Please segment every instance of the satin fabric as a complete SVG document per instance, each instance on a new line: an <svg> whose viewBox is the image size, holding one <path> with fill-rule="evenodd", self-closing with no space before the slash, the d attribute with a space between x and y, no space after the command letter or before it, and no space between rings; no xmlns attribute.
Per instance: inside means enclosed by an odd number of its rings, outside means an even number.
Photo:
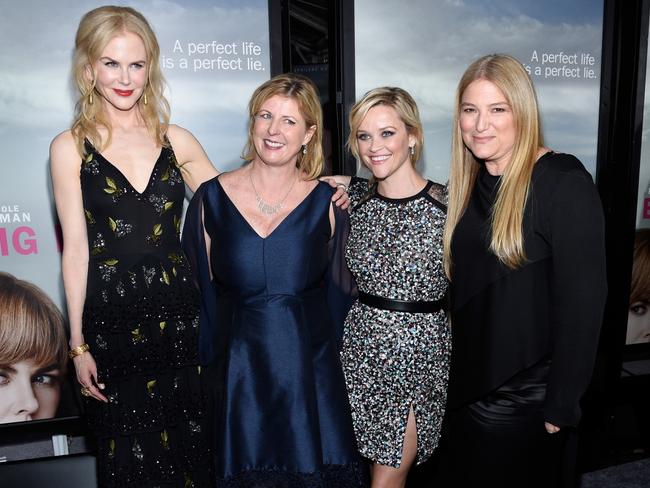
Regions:
<svg viewBox="0 0 650 488"><path fill-rule="evenodd" d="M445 443L442 449L440 463L442 475L434 484L443 488L462 488L478 486L498 486L504 488L550 488L559 486L561 459L566 438L565 430L552 434L547 433L544 426L544 403L551 360L546 359L512 378L499 388L480 400L448 412L445 422Z"/></svg>
<svg viewBox="0 0 650 488"><path fill-rule="evenodd" d="M351 302L352 283L341 254L349 225L346 212L336 210L336 233L332 240L329 216L331 188L321 182L266 239L259 236L239 212L216 178L201 186L188 208L184 233L184 246L202 291L200 338L201 359L214 377L214 430L217 479L227 479L245 471L303 473L317 473L333 466L343 466L359 462L339 356L343 319ZM210 235L212 252L206 256L203 229ZM215 279L210 280L208 265Z"/></svg>

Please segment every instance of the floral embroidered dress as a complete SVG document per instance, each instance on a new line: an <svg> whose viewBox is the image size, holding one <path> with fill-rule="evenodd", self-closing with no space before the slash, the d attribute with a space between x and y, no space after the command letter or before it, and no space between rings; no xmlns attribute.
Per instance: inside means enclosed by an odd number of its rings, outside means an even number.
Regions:
<svg viewBox="0 0 650 488"><path fill-rule="evenodd" d="M210 486L204 424L205 398L197 355L199 294L189 278L188 265L180 248L179 233L185 188L172 148L163 147L153 169L147 187L140 194L119 170L99 153L90 143L86 142L86 156L82 162L80 177L89 245L89 260L86 298L83 314L83 333L97 364L99 381L106 384L105 395L109 400L108 405L89 398L86 402L87 419L98 443L98 476L100 486L138 487L171 486L189 487Z"/></svg>

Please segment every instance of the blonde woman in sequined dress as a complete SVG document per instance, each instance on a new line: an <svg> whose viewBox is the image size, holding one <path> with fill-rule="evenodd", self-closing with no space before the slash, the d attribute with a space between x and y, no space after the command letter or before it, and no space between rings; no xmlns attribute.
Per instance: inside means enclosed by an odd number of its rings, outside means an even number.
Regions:
<svg viewBox="0 0 650 488"><path fill-rule="evenodd" d="M417 107L412 97L401 88L383 87L369 91L351 110L349 146L352 153L372 172L373 180L336 178L349 186L351 205L351 229L346 252L347 263L357 282L359 295L346 319L341 357L351 404L357 441L362 455L372 461L372 487L403 487L410 467L429 458L437 447L445 403L451 337L445 309L447 284L442 263L442 238L446 212L446 190L444 186L425 179L417 172L415 165L422 151L423 135Z"/></svg>

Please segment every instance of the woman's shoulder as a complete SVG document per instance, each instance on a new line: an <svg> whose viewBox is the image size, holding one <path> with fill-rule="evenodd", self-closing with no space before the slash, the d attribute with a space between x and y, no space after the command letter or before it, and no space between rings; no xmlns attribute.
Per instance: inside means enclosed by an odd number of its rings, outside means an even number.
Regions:
<svg viewBox="0 0 650 488"><path fill-rule="evenodd" d="M533 172L533 185L548 192L555 193L559 188L570 187L574 184L581 183L589 186L593 185L593 178L579 159L573 155L559 152L549 151L539 158Z"/></svg>
<svg viewBox="0 0 650 488"><path fill-rule="evenodd" d="M578 158L571 154L548 152L539 159L533 172L532 187L533 194L539 196L533 200L541 204L548 204L552 202L565 202L586 198L592 199L597 192L592 176Z"/></svg>
<svg viewBox="0 0 650 488"><path fill-rule="evenodd" d="M76 142L71 130L67 130L54 137L50 145L50 161L53 166L64 165L68 165L79 166L81 163L81 156L77 148Z"/></svg>
<svg viewBox="0 0 650 488"><path fill-rule="evenodd" d="M373 189L368 179L356 176L353 176L350 181L348 188L348 192L350 200L351 208L360 203L363 198Z"/></svg>
<svg viewBox="0 0 650 488"><path fill-rule="evenodd" d="M548 151L540 157L536 165L536 167L543 171L543 173L551 175L559 175L572 173L579 174L589 174L581 161L575 156L570 154L552 151Z"/></svg>
<svg viewBox="0 0 650 488"><path fill-rule="evenodd" d="M446 184L443 184L429 180L430 186L427 193L439 202L447 206L448 200L448 188Z"/></svg>
<svg viewBox="0 0 650 488"><path fill-rule="evenodd" d="M75 147L75 142L72 130L68 129L56 135L51 142L50 147L51 150L64 149L70 146Z"/></svg>

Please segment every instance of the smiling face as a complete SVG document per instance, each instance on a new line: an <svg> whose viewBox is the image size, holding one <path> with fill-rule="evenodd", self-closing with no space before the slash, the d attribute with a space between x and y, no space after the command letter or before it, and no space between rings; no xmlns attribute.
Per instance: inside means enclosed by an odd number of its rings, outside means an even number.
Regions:
<svg viewBox="0 0 650 488"><path fill-rule="evenodd" d="M49 365L41 368L31 360L24 360L8 365L0 365L0 423L4 423L30 420L51 418L55 416L59 402L61 389L61 372L56 365Z"/></svg>
<svg viewBox="0 0 650 488"><path fill-rule="evenodd" d="M462 95L460 108L459 123L463 142L476 158L484 161L492 174L502 174L511 159L516 137L516 127L513 111L500 89L493 83L484 79L477 79L468 85Z"/></svg>
<svg viewBox="0 0 650 488"><path fill-rule="evenodd" d="M257 158L266 164L276 166L291 164L295 165L302 146L309 142L315 130L315 126L307 127L296 100L290 97L279 95L274 95L265 101L255 115L252 138Z"/></svg>
<svg viewBox="0 0 650 488"><path fill-rule="evenodd" d="M389 105L379 104L369 109L359 125L356 135L359 155L364 165L372 172L374 177L379 180L384 180L394 175L398 175L414 170L411 162L410 149L416 142L416 138L409 133L406 126L395 109Z"/></svg>
<svg viewBox="0 0 650 488"><path fill-rule="evenodd" d="M95 80L95 89L109 106L121 111L127 111L133 108L143 93L147 80L147 58L145 46L141 38L135 34L126 32L111 39L102 52L100 57L93 65ZM92 72L87 75L92 78Z"/></svg>

